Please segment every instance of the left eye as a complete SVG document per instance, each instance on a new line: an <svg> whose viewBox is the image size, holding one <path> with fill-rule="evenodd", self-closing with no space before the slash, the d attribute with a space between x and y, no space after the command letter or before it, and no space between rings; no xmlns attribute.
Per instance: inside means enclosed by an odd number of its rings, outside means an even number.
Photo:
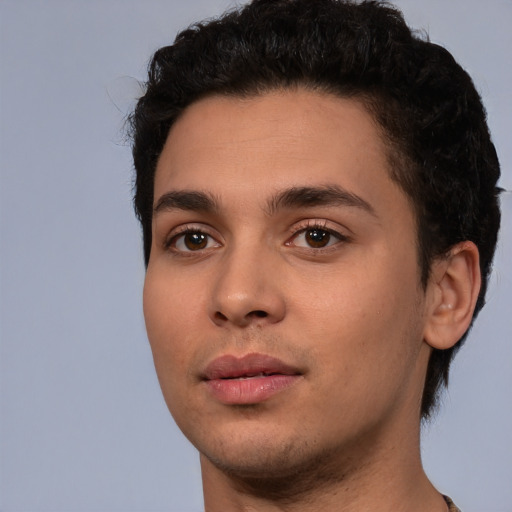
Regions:
<svg viewBox="0 0 512 512"><path fill-rule="evenodd" d="M220 245L209 235L200 231L189 231L176 236L172 241L172 247L176 250L186 252L191 252L198 251L212 247L216 247Z"/></svg>
<svg viewBox="0 0 512 512"><path fill-rule="evenodd" d="M300 247L305 247L319 249L331 246L343 240L344 236L322 228L313 227L300 231L293 239L293 245Z"/></svg>

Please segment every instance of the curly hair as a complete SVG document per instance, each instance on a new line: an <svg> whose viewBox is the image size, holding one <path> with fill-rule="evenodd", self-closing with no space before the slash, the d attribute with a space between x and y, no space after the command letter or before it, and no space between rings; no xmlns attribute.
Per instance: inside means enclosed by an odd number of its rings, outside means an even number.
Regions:
<svg viewBox="0 0 512 512"><path fill-rule="evenodd" d="M243 97L299 86L361 101L377 121L389 150L390 175L409 198L415 212L418 234L418 254L422 286L426 285L433 260L446 254L453 245L466 240L473 241L479 249L482 284L474 315L483 307L500 221L497 181L500 173L497 155L489 134L484 107L470 77L446 50L412 31L406 24L400 11L386 2L341 0L255 0L249 4L215 19L196 24L178 34L173 45L158 49L150 63L145 95L140 98L130 119L133 141L133 156L136 173L134 201L135 211L142 225L146 266L150 256L153 194L155 168L170 128L187 106L205 96L214 94ZM464 341L467 332L452 349L434 349L429 361L421 408L422 418L431 416L441 388L447 384L451 360Z"/></svg>

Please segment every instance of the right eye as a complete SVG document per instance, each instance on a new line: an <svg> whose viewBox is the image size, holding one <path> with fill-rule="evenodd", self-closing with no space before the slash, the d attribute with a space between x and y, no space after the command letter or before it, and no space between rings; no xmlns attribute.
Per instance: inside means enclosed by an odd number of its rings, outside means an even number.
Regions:
<svg viewBox="0 0 512 512"><path fill-rule="evenodd" d="M221 244L208 234L198 230L188 230L172 237L168 245L172 249L179 252L196 252L214 247L219 247Z"/></svg>

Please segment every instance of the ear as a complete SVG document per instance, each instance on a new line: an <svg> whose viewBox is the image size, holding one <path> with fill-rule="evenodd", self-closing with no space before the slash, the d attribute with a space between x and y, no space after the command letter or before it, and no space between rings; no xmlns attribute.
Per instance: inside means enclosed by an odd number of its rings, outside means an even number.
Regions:
<svg viewBox="0 0 512 512"><path fill-rule="evenodd" d="M428 304L428 317L425 324L424 337L425 342L433 348L440 349L448 349L455 345L468 329L471 323L481 284L478 249L473 242L465 241L453 246L446 257L441 258L433 263L427 288Z"/></svg>

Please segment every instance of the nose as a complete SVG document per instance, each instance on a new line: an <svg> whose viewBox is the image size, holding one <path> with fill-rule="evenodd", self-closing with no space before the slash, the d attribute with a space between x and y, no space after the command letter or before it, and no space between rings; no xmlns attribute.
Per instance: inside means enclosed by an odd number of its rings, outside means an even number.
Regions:
<svg viewBox="0 0 512 512"><path fill-rule="evenodd" d="M238 251L234 250L225 255L218 271L213 287L210 314L211 319L216 325L246 327L255 324L261 325L278 323L284 318L286 311L286 304L282 287L280 287L279 270L276 257L248 251Z"/></svg>

